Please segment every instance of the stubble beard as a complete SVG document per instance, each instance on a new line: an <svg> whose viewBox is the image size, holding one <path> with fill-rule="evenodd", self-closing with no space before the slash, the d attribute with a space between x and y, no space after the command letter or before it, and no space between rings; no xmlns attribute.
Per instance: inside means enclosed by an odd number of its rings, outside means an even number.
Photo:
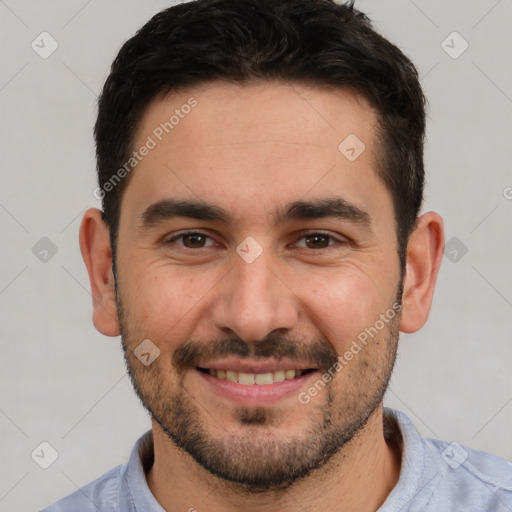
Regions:
<svg viewBox="0 0 512 512"><path fill-rule="evenodd" d="M149 366L144 366L133 353L140 340L129 328L129 315L119 293L116 294L118 313L126 365L134 388L143 405L173 443L188 454L203 468L213 475L247 493L260 493L264 491L282 491L324 466L362 431L375 411L382 403L395 362L399 335L399 314L395 316L383 330L341 371L351 373L341 389L336 390L329 384L306 406L297 401L296 410L287 413L275 407L235 407L230 412L230 424L238 425L236 429L223 429L200 405L201 397L194 397L187 389L183 381L184 374L178 373L176 381L169 386L169 369L162 369L160 357ZM298 409L300 417L303 427L300 433L292 437L288 433L280 432L279 426ZM386 347L379 352L377 346ZM336 384L335 377L330 384Z"/></svg>

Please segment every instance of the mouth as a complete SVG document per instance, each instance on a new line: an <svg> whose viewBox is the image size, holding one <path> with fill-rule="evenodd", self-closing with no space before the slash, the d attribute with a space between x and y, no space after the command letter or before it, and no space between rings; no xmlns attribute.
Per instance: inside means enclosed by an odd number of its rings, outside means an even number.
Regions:
<svg viewBox="0 0 512 512"><path fill-rule="evenodd" d="M202 373L207 374L214 378L228 381L233 383L237 383L245 386L254 385L264 386L299 378L303 375L316 371L317 370L311 368L307 369L282 369L261 373L252 373L226 369L218 369L197 367L197 370Z"/></svg>
<svg viewBox="0 0 512 512"><path fill-rule="evenodd" d="M290 361L255 361L226 359L225 360L196 367L194 373L213 399L227 400L228 404L242 405L248 407L263 407L283 404L285 400L296 402L298 398L299 393L311 383L312 379L318 378L320 373L318 369L309 367Z"/></svg>

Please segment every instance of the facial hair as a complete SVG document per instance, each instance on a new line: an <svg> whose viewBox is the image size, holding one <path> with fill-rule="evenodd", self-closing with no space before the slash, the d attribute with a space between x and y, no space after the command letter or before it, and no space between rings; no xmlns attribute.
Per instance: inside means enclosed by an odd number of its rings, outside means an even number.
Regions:
<svg viewBox="0 0 512 512"><path fill-rule="evenodd" d="M338 356L328 341L319 339L308 343L300 343L273 332L262 341L250 343L235 337L207 342L187 340L178 345L172 356L172 365L160 357L147 367L136 358L134 351L142 338L130 326L132 318L119 289L116 295L118 315L126 364L134 388L143 405L173 443L189 455L205 470L226 482L234 483L243 491L251 493L274 490L285 490L298 481L324 466L364 429L369 419L383 400L395 362L399 335L400 314L396 315L341 371L345 373L346 380L341 390L335 387L336 377L307 405L297 404L294 408L302 408L302 431L292 436L279 430L287 416L277 407L233 407L230 411L231 419L239 427L234 431L225 429L204 410L201 400L187 389L185 381L188 372L211 358L232 355L240 357L280 359L284 357L309 362L323 374L335 366Z"/></svg>

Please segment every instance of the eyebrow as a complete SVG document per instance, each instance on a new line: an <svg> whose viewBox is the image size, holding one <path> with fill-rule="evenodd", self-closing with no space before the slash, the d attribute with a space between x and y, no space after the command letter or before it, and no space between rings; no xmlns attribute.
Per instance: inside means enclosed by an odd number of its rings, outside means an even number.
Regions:
<svg viewBox="0 0 512 512"><path fill-rule="evenodd" d="M311 220L327 218L336 218L348 221L370 229L372 224L370 215L362 209L340 197L314 199L310 201L297 201L289 203L285 207L278 209L274 216L275 225L298 220ZM232 215L225 209L217 205L206 202L193 200L180 200L168 198L159 201L147 207L141 216L141 228L146 229L155 227L168 220L175 218L188 218L198 220L214 222L229 225L232 221Z"/></svg>

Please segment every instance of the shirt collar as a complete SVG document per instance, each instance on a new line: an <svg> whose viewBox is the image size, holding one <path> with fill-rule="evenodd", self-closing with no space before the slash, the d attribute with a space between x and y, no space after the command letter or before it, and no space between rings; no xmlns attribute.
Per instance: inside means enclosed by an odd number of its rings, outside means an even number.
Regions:
<svg viewBox="0 0 512 512"><path fill-rule="evenodd" d="M408 510L408 506L414 499L417 494L421 491L420 484L424 476L424 448L422 440L416 429L410 419L402 412L388 408L384 408L384 422L387 423L387 430L394 427L395 431L398 430L401 437L401 463L399 480L388 496L383 505L379 508L379 512L385 512L399 510Z"/></svg>
<svg viewBox="0 0 512 512"><path fill-rule="evenodd" d="M394 442L400 446L402 454L399 480L387 498L383 505L379 508L379 512L385 512L389 510L397 510L401 507L406 507L420 490L419 488L424 466L424 449L422 440L411 421L404 413L388 408L384 408L385 437L394 436ZM140 437L134 446L124 472L121 476L123 485L131 499L131 504L135 512L165 512L151 492L148 486L145 474L151 467L154 461L153 440L152 431L150 430Z"/></svg>
<svg viewBox="0 0 512 512"><path fill-rule="evenodd" d="M153 441L152 431L150 430L140 437L133 448L128 462L123 480L123 484L125 484L135 512L166 512L156 500L150 490L146 480L145 471L149 470L154 460Z"/></svg>

